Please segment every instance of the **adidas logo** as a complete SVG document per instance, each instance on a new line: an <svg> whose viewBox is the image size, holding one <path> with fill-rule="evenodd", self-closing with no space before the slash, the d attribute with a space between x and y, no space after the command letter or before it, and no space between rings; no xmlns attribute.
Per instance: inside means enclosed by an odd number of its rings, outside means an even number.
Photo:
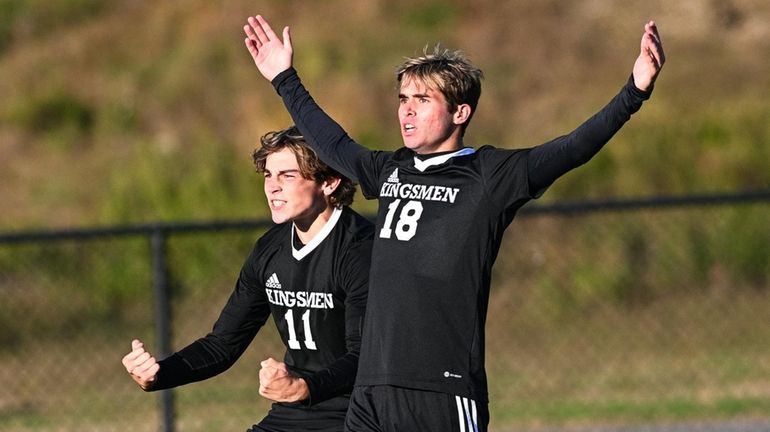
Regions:
<svg viewBox="0 0 770 432"><path fill-rule="evenodd" d="M268 279L265 283L265 286L269 288L279 289L283 288L282 287L275 273L273 273Z"/></svg>
<svg viewBox="0 0 770 432"><path fill-rule="evenodd" d="M398 168L396 168L390 175L387 179L387 182L390 183L399 183L398 172Z"/></svg>

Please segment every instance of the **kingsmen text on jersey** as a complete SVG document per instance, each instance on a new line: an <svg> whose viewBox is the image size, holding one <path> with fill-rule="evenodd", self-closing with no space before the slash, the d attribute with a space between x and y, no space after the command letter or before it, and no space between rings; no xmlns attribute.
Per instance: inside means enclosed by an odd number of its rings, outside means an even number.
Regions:
<svg viewBox="0 0 770 432"><path fill-rule="evenodd" d="M260 238L243 266L234 291L210 333L162 362L155 390L204 379L228 369L244 351L271 313L286 348L284 361L292 372L306 380L311 396L308 404L322 410L346 410L348 395L352 390L358 362L362 322L366 305L373 230L372 224L349 208L334 210L332 217L310 243L304 246L297 244L292 223L276 225ZM164 368L164 362L173 366Z"/></svg>
<svg viewBox="0 0 770 432"><path fill-rule="evenodd" d="M394 152L371 151L351 140L341 127L323 113L304 88L294 70L290 69L278 75L273 82L299 129L325 162L344 174L358 181L365 196L379 201L372 261L371 280L357 385L389 385L442 392L487 402L487 388L484 364L485 327L492 265L496 258L504 231L522 205L540 194L559 176L590 159L630 117L649 95L635 88L631 80L608 105L572 133L530 149L510 150L485 146L478 149L464 148L454 152L421 159L411 150L402 148Z"/></svg>

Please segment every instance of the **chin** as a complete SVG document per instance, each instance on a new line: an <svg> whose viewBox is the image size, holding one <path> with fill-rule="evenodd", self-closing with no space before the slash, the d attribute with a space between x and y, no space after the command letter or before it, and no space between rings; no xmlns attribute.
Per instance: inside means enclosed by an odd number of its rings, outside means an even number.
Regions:
<svg viewBox="0 0 770 432"><path fill-rule="evenodd" d="M290 218L284 215L272 213L271 215L272 221L276 224L281 224L286 222L290 220Z"/></svg>
<svg viewBox="0 0 770 432"><path fill-rule="evenodd" d="M420 147L418 143L410 142L405 140L403 141L404 147L405 147L409 149L414 150L418 149Z"/></svg>

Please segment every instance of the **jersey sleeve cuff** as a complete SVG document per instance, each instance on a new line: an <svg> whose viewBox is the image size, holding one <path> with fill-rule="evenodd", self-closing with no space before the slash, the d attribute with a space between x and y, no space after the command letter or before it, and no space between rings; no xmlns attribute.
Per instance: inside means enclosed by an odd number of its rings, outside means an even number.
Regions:
<svg viewBox="0 0 770 432"><path fill-rule="evenodd" d="M185 376L190 374L184 372L190 371L190 367L178 353L175 353L170 356L158 362L159 368L156 380L146 391L154 391L166 389L178 386L185 381Z"/></svg>
<svg viewBox="0 0 770 432"><path fill-rule="evenodd" d="M296 69L291 67L279 73L276 77L274 77L271 83L276 91L280 94L279 88L289 79L293 77L298 77Z"/></svg>
<svg viewBox="0 0 770 432"><path fill-rule="evenodd" d="M631 74L626 85L626 87L632 95L641 100L648 100L650 97L654 88L654 84L646 91L641 90L636 86L634 81L633 74Z"/></svg>
<svg viewBox="0 0 770 432"><path fill-rule="evenodd" d="M309 376L301 377L305 382L308 388L309 397L304 400L300 401L303 405L307 406L311 406L316 403L320 402L320 394L321 392L318 383Z"/></svg>

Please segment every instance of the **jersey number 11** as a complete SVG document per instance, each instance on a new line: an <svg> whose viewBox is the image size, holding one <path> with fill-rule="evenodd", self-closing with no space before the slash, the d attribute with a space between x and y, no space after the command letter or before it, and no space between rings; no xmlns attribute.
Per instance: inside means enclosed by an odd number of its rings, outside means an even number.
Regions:
<svg viewBox="0 0 770 432"><path fill-rule="evenodd" d="M288 344L290 349L296 350L301 349L301 346L296 333L293 312L290 308L285 315L285 319L287 323L289 334ZM310 350L316 350L317 348L312 336L310 325L310 310L308 309L302 314L301 319L303 323L305 340L304 341L305 347Z"/></svg>

